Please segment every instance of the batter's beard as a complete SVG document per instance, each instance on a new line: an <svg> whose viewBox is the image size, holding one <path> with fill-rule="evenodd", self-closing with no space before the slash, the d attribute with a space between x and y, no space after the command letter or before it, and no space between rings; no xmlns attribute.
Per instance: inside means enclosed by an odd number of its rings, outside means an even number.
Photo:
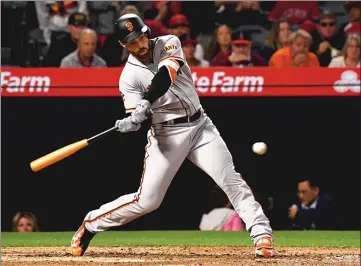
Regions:
<svg viewBox="0 0 361 266"><path fill-rule="evenodd" d="M142 55L140 53L145 50L143 50L136 53L130 53L135 57L139 60L139 61L144 62L150 61L150 48L149 50L148 48L146 53Z"/></svg>

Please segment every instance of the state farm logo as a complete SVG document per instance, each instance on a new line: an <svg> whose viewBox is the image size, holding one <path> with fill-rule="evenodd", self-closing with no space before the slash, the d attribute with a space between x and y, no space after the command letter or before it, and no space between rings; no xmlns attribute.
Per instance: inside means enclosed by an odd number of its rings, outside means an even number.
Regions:
<svg viewBox="0 0 361 266"><path fill-rule="evenodd" d="M232 93L236 92L249 93L258 93L262 92L264 83L264 78L261 76L226 76L224 71L216 71L211 78L206 76L202 76L198 77L197 72L192 72L192 77L196 88L200 93L204 93L215 92L219 89L221 93Z"/></svg>
<svg viewBox="0 0 361 266"><path fill-rule="evenodd" d="M48 92L49 90L50 85L51 81L50 77L46 76L18 76L12 75L12 73L8 71L3 71L5 72L1 72L1 86L2 90L5 89L8 93L12 93L25 92L26 89L29 92Z"/></svg>
<svg viewBox="0 0 361 266"><path fill-rule="evenodd" d="M345 71L341 74L341 79L336 81L333 86L334 90L340 93L344 93L348 91L356 92L354 93L360 92L360 80L358 79L358 75L355 71L349 70Z"/></svg>

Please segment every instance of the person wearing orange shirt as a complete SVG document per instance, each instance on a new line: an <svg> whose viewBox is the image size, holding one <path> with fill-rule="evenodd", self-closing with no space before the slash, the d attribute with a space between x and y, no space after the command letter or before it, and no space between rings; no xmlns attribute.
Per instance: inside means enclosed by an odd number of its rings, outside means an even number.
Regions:
<svg viewBox="0 0 361 266"><path fill-rule="evenodd" d="M269 62L269 66L272 67L284 68L287 67L319 67L320 65L316 55L313 53L309 52L312 42L312 38L310 34L305 30L299 29L291 34L290 39L290 45L280 49L274 53Z"/></svg>

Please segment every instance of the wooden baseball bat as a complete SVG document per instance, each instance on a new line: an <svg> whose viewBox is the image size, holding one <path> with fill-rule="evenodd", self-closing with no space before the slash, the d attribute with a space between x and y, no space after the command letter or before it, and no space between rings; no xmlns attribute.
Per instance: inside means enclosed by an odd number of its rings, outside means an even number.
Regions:
<svg viewBox="0 0 361 266"><path fill-rule="evenodd" d="M35 172L36 172L53 164L73 154L104 136L118 129L119 128L115 126L94 136L88 139L84 139L68 145L52 152L31 162L30 165L31 169Z"/></svg>
<svg viewBox="0 0 361 266"><path fill-rule="evenodd" d="M97 140L106 135L118 129L119 127L115 126L111 128L98 134L88 139L84 139L74 143L68 145L52 152L31 162L30 166L33 171L36 172L53 164L73 154ZM148 109L146 115L148 118L152 117L152 110Z"/></svg>

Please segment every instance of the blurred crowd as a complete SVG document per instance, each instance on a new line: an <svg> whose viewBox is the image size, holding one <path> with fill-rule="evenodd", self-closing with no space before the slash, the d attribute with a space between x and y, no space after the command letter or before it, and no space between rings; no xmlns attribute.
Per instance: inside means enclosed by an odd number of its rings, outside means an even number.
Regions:
<svg viewBox="0 0 361 266"><path fill-rule="evenodd" d="M291 199L295 201L289 201L288 211L281 202L275 201L272 196L268 196L262 195L256 191L253 191L255 199L261 206L265 214L270 221L272 226L275 226L274 218L283 222L276 224L277 229L286 230L335 230L339 226L337 222L338 210L330 194L321 190L320 186L315 179L309 178L300 178L297 184L297 198ZM207 201L207 206L204 206L205 213L202 214L198 229L204 231L242 231L246 230L246 226L232 205L225 193L216 184L211 192ZM37 218L33 212L19 212L14 215L12 222L12 232L36 232L40 231ZM275 211L278 207L279 211Z"/></svg>
<svg viewBox="0 0 361 266"><path fill-rule="evenodd" d="M338 212L337 205L334 203L331 195L325 191L321 191L320 185L315 178L300 178L297 183L297 197L293 199L289 202L288 211L284 204L278 200L274 200L272 196L265 197L256 191L252 191L256 200L261 206L265 214L269 219L272 226L282 230L334 230L340 227L337 221ZM242 231L246 230L246 226L232 206L225 193L216 185L209 197L209 205L207 211L202 215L199 227L200 230L207 231ZM273 223L275 218L278 224Z"/></svg>
<svg viewBox="0 0 361 266"><path fill-rule="evenodd" d="M139 15L150 29L153 37L169 34L176 35L181 40L184 54L189 65L201 67L217 66L252 67L263 66L280 67L360 67L360 18L361 2L353 1L306 1L155 1L151 2L137 1L1 1L2 17L2 39L1 50L3 66L39 67L117 67L125 64L128 54L119 44L114 35L115 29L115 21L121 14L134 13Z"/></svg>

